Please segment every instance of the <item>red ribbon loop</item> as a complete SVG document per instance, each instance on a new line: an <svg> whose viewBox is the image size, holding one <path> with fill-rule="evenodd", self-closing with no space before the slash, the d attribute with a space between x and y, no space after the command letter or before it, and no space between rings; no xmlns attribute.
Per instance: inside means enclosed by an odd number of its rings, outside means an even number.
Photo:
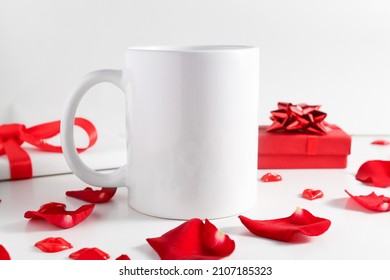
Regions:
<svg viewBox="0 0 390 280"><path fill-rule="evenodd" d="M278 102L278 110L271 111L271 115L270 119L274 122L266 130L270 132L280 130L287 131L291 131L303 133L324 134L328 133L330 129L324 120L326 118L327 114L323 112L319 111L320 105L295 104L282 102Z"/></svg>
<svg viewBox="0 0 390 280"><path fill-rule="evenodd" d="M24 125L16 124L7 124L5 125L0 125L0 155L4 154L5 152L4 148L3 143L12 138L13 139L20 145L24 142L21 140L20 136L22 132L21 131L26 128L25 127Z"/></svg>
<svg viewBox="0 0 390 280"><path fill-rule="evenodd" d="M27 128L21 124L10 124L0 125L0 155L6 155L9 161L10 167L10 180L32 178L32 165L31 160L28 154L21 146L25 141L43 151L50 152L62 153L62 146L51 145L43 140L56 136L60 133L60 121L54 121ZM91 147L97 142L97 132L95 126L88 120L81 118L75 118L74 124L80 127L88 134L89 140L88 146L84 148L77 148L77 152L82 152Z"/></svg>

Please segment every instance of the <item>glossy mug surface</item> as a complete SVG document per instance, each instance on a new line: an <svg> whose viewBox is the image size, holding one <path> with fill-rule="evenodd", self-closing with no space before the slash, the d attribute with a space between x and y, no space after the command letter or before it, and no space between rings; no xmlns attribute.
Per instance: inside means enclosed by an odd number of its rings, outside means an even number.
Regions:
<svg viewBox="0 0 390 280"><path fill-rule="evenodd" d="M258 105L259 85L259 50L255 46L225 46L149 47L128 48L125 53L125 67L121 70L99 70L88 74L82 78L71 93L65 105L61 125L61 139L64 155L71 170L83 181L93 186L110 187L128 187L128 205L143 214L172 219L209 218L220 218L235 215L249 209L255 204L257 196ZM119 87L126 94L127 164L109 173L101 173L91 169L83 163L76 151L73 134L73 124L78 104L88 89L101 82L110 82Z"/></svg>

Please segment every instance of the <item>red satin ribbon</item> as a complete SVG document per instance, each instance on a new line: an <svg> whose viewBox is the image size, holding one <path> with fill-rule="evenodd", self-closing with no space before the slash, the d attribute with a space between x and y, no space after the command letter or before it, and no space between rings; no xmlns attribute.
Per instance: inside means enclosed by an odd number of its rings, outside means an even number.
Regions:
<svg viewBox="0 0 390 280"><path fill-rule="evenodd" d="M10 124L0 125L0 155L6 155L8 158L10 166L10 180L31 178L33 174L32 171L32 165L30 157L26 151L20 146L25 142L26 142L46 152L51 152L62 153L62 147L49 144L43 140L56 136L60 133L60 121L53 121L28 128L24 125L20 124ZM88 120L81 118L75 118L74 124L82 128L88 134L89 140L88 146L84 148L77 148L77 152L82 152L94 145L97 140L97 132L95 126Z"/></svg>
<svg viewBox="0 0 390 280"><path fill-rule="evenodd" d="M302 133L310 133L319 135L328 133L330 129L324 120L326 118L327 114L319 110L320 106L318 105L296 104L282 102L278 102L278 110L271 111L271 115L270 119L274 122L266 130L270 132L279 130L286 131L292 131Z"/></svg>

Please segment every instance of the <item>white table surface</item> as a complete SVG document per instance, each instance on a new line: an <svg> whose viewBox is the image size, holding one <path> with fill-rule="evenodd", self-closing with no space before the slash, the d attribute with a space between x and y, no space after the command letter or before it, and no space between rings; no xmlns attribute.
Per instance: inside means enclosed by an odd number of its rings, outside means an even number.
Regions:
<svg viewBox="0 0 390 280"><path fill-rule="evenodd" d="M330 219L332 224L328 231L317 237L309 237L297 243L286 243L254 236L245 229L236 216L212 221L220 230L229 235L236 243L236 249L227 259L297 260L314 259L319 260L336 259L390 259L390 212L378 213L365 210L350 199L343 190L348 189L352 194L359 195L368 194L374 190L378 194L390 195L390 189L375 188L363 184L355 179L356 171L363 162L373 159L389 159L390 146L378 146L369 144L373 139L387 139L382 136L354 136L352 140L352 151L348 159L347 169L258 170L259 177L269 171L276 172L284 178L281 182L267 183L258 181L258 202L255 208L242 214L253 219L270 219L288 216L299 206L308 210L314 215ZM69 254L83 247L97 247L110 254L112 259L122 254L126 254L135 260L160 259L144 239L150 237L156 237L179 225L182 221L155 218L141 214L128 207L126 202L127 190L120 188L112 200L104 204L97 204L90 217L75 227L68 229L60 229L43 221L24 219L24 213L28 210L37 210L41 204L53 201L65 203L68 210L74 210L86 202L65 196L65 191L80 189L88 186L72 174L41 177L25 180L0 182L0 244L4 245L13 259L25 260L36 259L45 260L68 259ZM62 237L73 244L73 249L51 254L42 252L33 245L44 237ZM321 189L324 193L324 198L312 201L301 198L301 192L306 188Z"/></svg>

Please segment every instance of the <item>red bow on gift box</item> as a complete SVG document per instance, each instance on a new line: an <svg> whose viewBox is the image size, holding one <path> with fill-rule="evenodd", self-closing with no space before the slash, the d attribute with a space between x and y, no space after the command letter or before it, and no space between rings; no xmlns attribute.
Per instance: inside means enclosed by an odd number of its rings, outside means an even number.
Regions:
<svg viewBox="0 0 390 280"><path fill-rule="evenodd" d="M46 143L44 140L55 136L60 133L60 121L54 121L27 128L21 124L10 124L0 125L0 155L7 155L10 165L10 180L32 178L32 165L31 160L28 154L21 146L24 142L26 142L44 151L60 153L63 152L61 146L57 146ZM88 134L89 140L88 146L84 148L76 148L79 153L89 148L95 144L97 139L97 131L93 124L88 120L81 118L75 118L74 124L82 128Z"/></svg>
<svg viewBox="0 0 390 280"><path fill-rule="evenodd" d="M324 134L328 133L330 129L324 121L327 115L326 113L319 111L320 106L318 105L297 104L295 105L291 103L279 102L277 110L271 111L271 115L270 119L274 122L266 130L270 132L279 130L299 132L305 133Z"/></svg>

